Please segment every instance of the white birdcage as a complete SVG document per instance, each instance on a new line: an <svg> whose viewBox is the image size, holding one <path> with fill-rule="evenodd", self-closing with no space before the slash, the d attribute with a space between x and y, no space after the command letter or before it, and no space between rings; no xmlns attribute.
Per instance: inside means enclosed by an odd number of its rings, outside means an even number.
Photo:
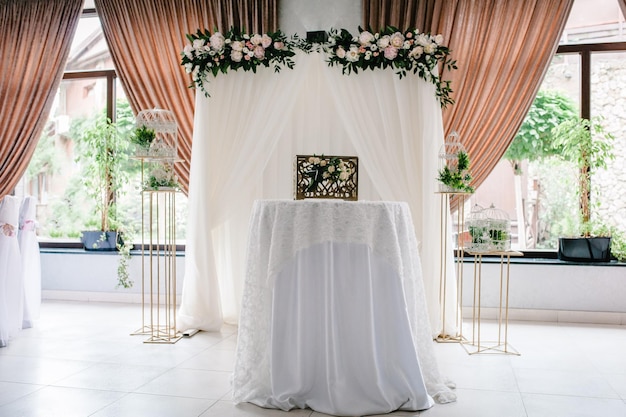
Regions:
<svg viewBox="0 0 626 417"><path fill-rule="evenodd" d="M492 204L489 208L484 209L477 205L473 208L467 221L468 228L471 239L469 250L475 252L509 251L511 246L511 231L510 220L506 212L497 208Z"/></svg>
<svg viewBox="0 0 626 417"><path fill-rule="evenodd" d="M174 114L169 110L154 108L155 109L144 110L140 111L136 118L136 128L144 127L153 130L156 136L147 149L142 150L138 149L138 154L144 152L145 154L139 156L146 156L151 158L164 159L177 158L177 123Z"/></svg>
<svg viewBox="0 0 626 417"><path fill-rule="evenodd" d="M449 134L440 148L438 156L439 160L438 168L439 178L439 191L446 192L467 191L442 182L442 174L445 170L454 175L458 173L462 175L465 173L459 171L459 155L463 154L467 156L467 152L462 144L459 140L458 132L454 131Z"/></svg>

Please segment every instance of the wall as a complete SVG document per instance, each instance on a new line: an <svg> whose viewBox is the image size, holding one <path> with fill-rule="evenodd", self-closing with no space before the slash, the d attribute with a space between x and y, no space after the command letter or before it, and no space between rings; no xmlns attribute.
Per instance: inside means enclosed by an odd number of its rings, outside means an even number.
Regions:
<svg viewBox="0 0 626 417"><path fill-rule="evenodd" d="M577 322L619 324L626 324L626 264L605 265L557 263L538 260L534 262L522 264L512 263L510 267L510 286L509 297L510 319L517 320L530 320L560 322ZM500 263L482 263L482 279L481 307L486 307L482 317L495 318L495 310L499 305ZM471 318L474 278L474 262L470 259L464 264L462 281L463 285L462 297L465 314L464 318Z"/></svg>
<svg viewBox="0 0 626 417"><path fill-rule="evenodd" d="M521 320L606 323L611 324L626 324L626 264L606 266L545 263L538 261L528 264L512 263L510 273L510 319ZM141 303L141 256L133 256L130 267L131 277L135 283L132 289L116 289L118 256L114 253L95 254L78 250L74 252L45 250L41 254L43 299ZM498 300L500 265L484 261L482 272L482 296L483 318L494 318ZM474 265L470 258L463 266L463 305L466 311L464 318L471 318ZM184 256L177 256L177 298L179 302L184 276ZM146 290L150 284L146 281Z"/></svg>
<svg viewBox="0 0 626 417"><path fill-rule="evenodd" d="M101 253L87 252L82 250L41 250L42 294L44 299L141 303L142 274L141 267L141 254L133 255L129 266L130 279L135 282L131 289L117 288L117 269L119 261L119 255L115 252L107 252ZM176 256L176 277L177 299L180 300L185 269L184 256ZM144 260L146 277L149 277L149 262L146 256ZM145 279L146 294L149 294L149 280ZM160 277L164 277L163 264ZM154 271L157 263L154 263Z"/></svg>

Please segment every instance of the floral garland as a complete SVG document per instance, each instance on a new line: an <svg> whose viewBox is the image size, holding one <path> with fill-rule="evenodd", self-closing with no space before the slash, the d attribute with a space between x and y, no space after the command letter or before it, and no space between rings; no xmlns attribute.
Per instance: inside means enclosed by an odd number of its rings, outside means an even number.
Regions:
<svg viewBox="0 0 626 417"><path fill-rule="evenodd" d="M198 87L208 96L204 84L209 73L216 77L219 73L226 73L230 69L256 72L257 66L274 67L275 72L279 72L284 65L293 70L294 64L292 58L295 54L294 49L300 46L301 42L297 36L288 39L280 30L274 33L254 34L246 34L237 29L232 28L224 34L218 31L212 32L198 30L197 34L187 34L188 43L183 50L181 63L192 77L193 83L190 87Z"/></svg>
<svg viewBox="0 0 626 417"><path fill-rule="evenodd" d="M442 45L444 36L440 35L433 36L420 32L416 29L401 31L394 27L390 26L378 33L363 30L359 27L359 37L354 37L346 30L331 30L326 49L329 55L328 66L342 66L344 74L357 73L359 69L394 68L401 79L410 71L436 86L436 94L443 108L455 102L450 98L450 81L443 81L434 72L439 62L443 63L449 70L456 69L456 62L448 59L449 49Z"/></svg>
<svg viewBox="0 0 626 417"><path fill-rule="evenodd" d="M443 36L421 33L416 29L401 31L390 25L380 32L376 33L359 28L359 34L356 38L346 30L329 30L327 42L314 45L295 36L288 38L280 31L272 33L249 35L233 28L225 34L218 32L211 33L207 30L186 35L190 43L184 47L181 64L185 67L186 72L191 74L193 82L191 87L196 86L208 94L204 86L209 74L225 73L230 69L256 72L256 68L260 65L267 67L272 65L277 73L284 65L292 70L295 64L292 58L295 54L294 49L300 49L308 53L313 49L327 52L329 66L341 66L344 74L356 73L360 70L394 68L401 79L410 71L436 86L436 94L443 108L455 101L449 96L452 92L449 81L444 81L434 72L441 62L448 70L457 69L456 61L448 59L450 51L443 44Z"/></svg>

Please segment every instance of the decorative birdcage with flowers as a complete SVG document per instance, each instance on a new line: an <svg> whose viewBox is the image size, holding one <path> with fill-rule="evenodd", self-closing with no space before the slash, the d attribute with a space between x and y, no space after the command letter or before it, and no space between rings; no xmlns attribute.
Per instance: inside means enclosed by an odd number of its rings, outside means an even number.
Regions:
<svg viewBox="0 0 626 417"><path fill-rule="evenodd" d="M459 134L454 130L446 139L439 152L439 167L438 172L439 192L464 192L471 193L475 190L469 184L472 178L469 172L470 163L468 154L463 145L459 140Z"/></svg>
<svg viewBox="0 0 626 417"><path fill-rule="evenodd" d="M468 249L472 252L499 252L511 250L511 227L509 217L505 211L498 209L492 204L489 208L484 209L477 205L474 206L466 223L468 228L471 239Z"/></svg>
<svg viewBox="0 0 626 417"><path fill-rule="evenodd" d="M353 156L296 155L295 163L295 200L310 198L333 198L354 201L358 199L358 158Z"/></svg>
<svg viewBox="0 0 626 417"><path fill-rule="evenodd" d="M136 128L134 133L131 137L131 141L136 145L136 157L156 159L172 159L177 157L177 123L174 114L169 110L154 108L156 109L143 110L139 112L136 118Z"/></svg>

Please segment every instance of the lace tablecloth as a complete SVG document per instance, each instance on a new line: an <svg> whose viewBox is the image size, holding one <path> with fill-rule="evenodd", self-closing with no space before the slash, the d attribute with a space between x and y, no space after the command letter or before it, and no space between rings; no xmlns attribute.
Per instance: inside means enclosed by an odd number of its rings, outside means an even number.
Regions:
<svg viewBox="0 0 626 417"><path fill-rule="evenodd" d="M236 402L250 402L263 407L287 409L309 407L326 414L353 415L386 413L397 409L414 410L429 408L433 403L454 401L456 396L439 375L427 313L416 238L408 205L400 202L346 202L338 200L264 200L255 202L251 217L245 281L232 392Z"/></svg>

